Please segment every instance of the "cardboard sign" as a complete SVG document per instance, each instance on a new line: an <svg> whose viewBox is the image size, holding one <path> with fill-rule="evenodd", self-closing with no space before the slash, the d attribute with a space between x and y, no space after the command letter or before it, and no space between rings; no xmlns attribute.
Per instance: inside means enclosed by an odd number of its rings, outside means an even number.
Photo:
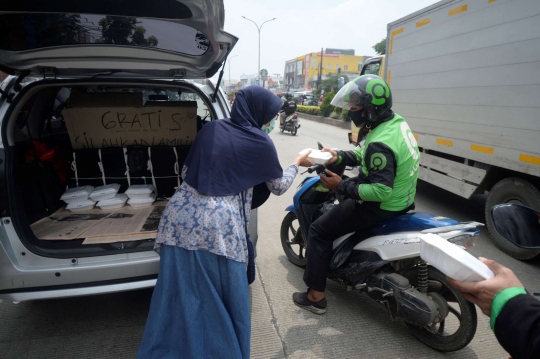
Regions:
<svg viewBox="0 0 540 359"><path fill-rule="evenodd" d="M101 94L73 94L68 103L70 107L63 110L63 115L73 149L138 146L172 146L191 145L197 135L197 101L162 102L156 101L148 102L146 106L142 106L142 94L111 93Z"/></svg>

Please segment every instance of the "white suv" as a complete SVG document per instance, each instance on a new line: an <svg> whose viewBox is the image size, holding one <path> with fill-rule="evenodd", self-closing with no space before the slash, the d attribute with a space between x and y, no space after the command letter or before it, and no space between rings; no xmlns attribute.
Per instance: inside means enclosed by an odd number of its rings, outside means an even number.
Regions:
<svg viewBox="0 0 540 359"><path fill-rule="evenodd" d="M225 94L217 89L208 79L219 71L238 38L224 32L224 10L222 0L195 0L161 1L158 5L139 0L74 2L51 0L46 2L23 1L0 4L0 69L11 75L1 84L0 103L0 299L17 302L31 300L115 292L154 286L157 277L159 257L153 250L153 237L110 243L84 244L84 235L68 240L43 240L33 224L40 221L55 221L54 213L63 207L60 197L67 187L119 183L125 189L128 184L155 183L160 197L170 197L180 180L178 172L190 146L171 142L154 144L94 143L76 149L63 115L75 94L85 94L100 99L117 97L120 93L141 98L144 106L149 102L172 107L185 100L197 108L197 131L208 120L229 117L230 109ZM54 160L41 159L38 146L54 151ZM255 210L250 228L251 238L256 240L257 219ZM83 122L89 131L100 121ZM151 151L151 160L144 156Z"/></svg>

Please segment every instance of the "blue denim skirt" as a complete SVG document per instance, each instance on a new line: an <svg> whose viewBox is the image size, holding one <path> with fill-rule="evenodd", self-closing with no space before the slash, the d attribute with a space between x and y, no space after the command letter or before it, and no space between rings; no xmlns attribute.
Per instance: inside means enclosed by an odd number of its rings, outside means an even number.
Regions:
<svg viewBox="0 0 540 359"><path fill-rule="evenodd" d="M162 245L160 254L161 258L158 280L153 293L149 314L137 358L143 359L158 358L212 359L227 358L246 359L250 354L250 338L251 328L248 286L246 276L246 264L234 261L203 250L186 250L176 246Z"/></svg>

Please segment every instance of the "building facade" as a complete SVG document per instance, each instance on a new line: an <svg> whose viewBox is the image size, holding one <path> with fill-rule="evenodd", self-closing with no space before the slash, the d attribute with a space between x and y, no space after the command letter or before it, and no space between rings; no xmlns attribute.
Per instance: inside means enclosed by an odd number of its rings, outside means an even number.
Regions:
<svg viewBox="0 0 540 359"><path fill-rule="evenodd" d="M298 91L309 90L317 83L322 60L322 80L329 74L341 73L350 77L356 76L360 73L362 66L366 59L372 56L358 56L354 55L354 50L331 49L327 49L322 53L316 51L285 62L284 81L284 85L290 89Z"/></svg>

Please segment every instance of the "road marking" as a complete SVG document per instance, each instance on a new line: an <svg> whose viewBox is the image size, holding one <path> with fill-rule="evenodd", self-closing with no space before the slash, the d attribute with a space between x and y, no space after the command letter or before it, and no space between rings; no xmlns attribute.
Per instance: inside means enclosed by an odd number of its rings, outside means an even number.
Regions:
<svg viewBox="0 0 540 359"><path fill-rule="evenodd" d="M423 20L422 20L416 23L416 27L420 27L426 25L430 23L430 19L428 18Z"/></svg>
<svg viewBox="0 0 540 359"><path fill-rule="evenodd" d="M388 82L387 80L388 85L390 85L391 75L391 70L389 70L388 73Z"/></svg>
<svg viewBox="0 0 540 359"><path fill-rule="evenodd" d="M496 1L497 0L488 0L488 3L492 3Z"/></svg>
<svg viewBox="0 0 540 359"><path fill-rule="evenodd" d="M449 11L448 16L452 16L468 10L468 5L463 5L463 6L453 9Z"/></svg>
<svg viewBox="0 0 540 359"><path fill-rule="evenodd" d="M530 156L531 155L520 154L520 158L519 156L520 161L531 163L538 165L540 165L540 157Z"/></svg>
<svg viewBox="0 0 540 359"><path fill-rule="evenodd" d="M471 150L488 154L492 154L494 153L494 149L490 147L483 146L472 144L471 145Z"/></svg>
<svg viewBox="0 0 540 359"><path fill-rule="evenodd" d="M448 146L453 146L453 141L443 139L439 138L437 138L436 141L437 144Z"/></svg>
<svg viewBox="0 0 540 359"><path fill-rule="evenodd" d="M394 36L395 36L404 32L404 29L402 28L396 30L391 33L390 45L389 52L391 55L393 52L393 42Z"/></svg>

